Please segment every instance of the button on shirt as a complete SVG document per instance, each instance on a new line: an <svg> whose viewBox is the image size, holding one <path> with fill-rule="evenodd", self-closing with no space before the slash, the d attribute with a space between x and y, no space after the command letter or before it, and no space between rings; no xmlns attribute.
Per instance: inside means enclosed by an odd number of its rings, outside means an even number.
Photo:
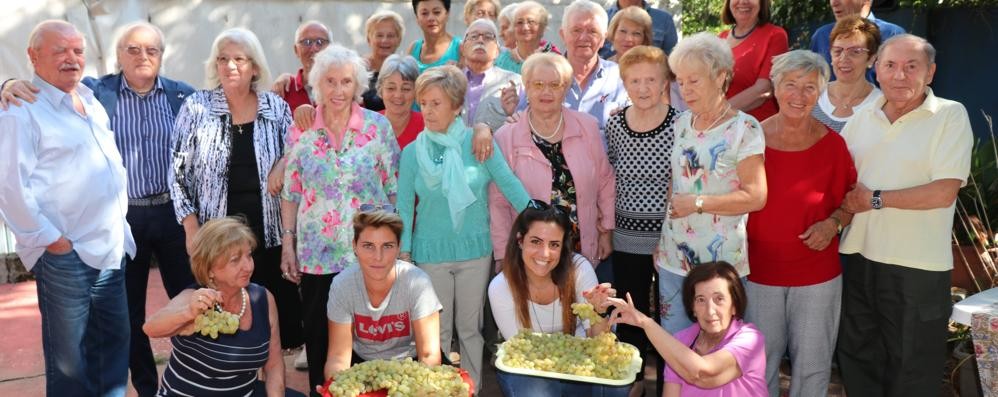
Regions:
<svg viewBox="0 0 998 397"><path fill-rule="evenodd" d="M127 206L125 170L111 131L107 114L90 89L78 83L76 90L86 112L85 116L74 111L72 96L35 76L31 82L40 89L38 101L0 112L0 147L7 148L0 158L0 213L4 221L13 231L17 240L16 250L28 270L32 269L47 246L63 236L70 240L83 262L96 269L119 269L124 254L135 255L135 244L125 217Z"/></svg>
<svg viewBox="0 0 998 397"><path fill-rule="evenodd" d="M175 118L160 80L158 79L150 92L144 96L139 95L127 84L126 79L122 78L114 115L111 119L111 127L114 132L115 141L123 159L128 181L128 198L142 198L169 192L167 181L167 174L171 157L171 136Z"/></svg>

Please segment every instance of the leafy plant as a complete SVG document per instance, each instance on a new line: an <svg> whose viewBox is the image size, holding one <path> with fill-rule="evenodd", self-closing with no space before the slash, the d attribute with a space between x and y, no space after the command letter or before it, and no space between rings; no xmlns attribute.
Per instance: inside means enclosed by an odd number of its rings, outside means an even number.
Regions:
<svg viewBox="0 0 998 397"><path fill-rule="evenodd" d="M998 6L998 0L898 0L898 6L904 8L966 8L989 7L994 7Z"/></svg>
<svg viewBox="0 0 998 397"><path fill-rule="evenodd" d="M964 266L978 289L983 290L998 285L998 236L994 233L998 226L998 200L998 141L995 134L991 116L982 111L990 134L990 139L976 142L971 159L971 170L966 186L960 191L956 205L956 219L954 223L953 239L956 244L973 246L976 258L968 258L963 250L955 250L959 255L954 258L955 266ZM981 267L975 272L974 265L979 262Z"/></svg>

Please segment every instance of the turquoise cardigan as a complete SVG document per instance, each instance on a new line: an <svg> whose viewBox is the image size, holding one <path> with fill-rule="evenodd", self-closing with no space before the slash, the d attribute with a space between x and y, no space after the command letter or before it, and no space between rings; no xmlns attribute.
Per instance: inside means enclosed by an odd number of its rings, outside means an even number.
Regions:
<svg viewBox="0 0 998 397"><path fill-rule="evenodd" d="M469 129L462 145L462 156L465 166L465 174L476 199L466 210L463 223L458 230L454 230L446 198L439 187L430 190L419 176L419 165L416 158L416 145L409 145L402 151L399 170L397 206L404 224L401 251L411 253L413 261L419 264L463 261L489 256L493 249L491 240L488 205L488 184L494 182L502 193L518 212L525 208L530 198L520 181L508 166L498 146L493 142L493 155L483 163L477 162L472 153L473 132Z"/></svg>

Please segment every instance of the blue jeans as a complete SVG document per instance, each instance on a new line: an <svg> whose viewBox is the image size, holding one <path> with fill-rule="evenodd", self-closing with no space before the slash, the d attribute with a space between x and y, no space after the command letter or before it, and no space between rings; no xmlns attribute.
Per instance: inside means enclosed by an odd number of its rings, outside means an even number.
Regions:
<svg viewBox="0 0 998 397"><path fill-rule="evenodd" d="M630 384L622 386L609 386L532 376L509 373L501 370L497 370L497 380L504 397L626 397L631 387Z"/></svg>
<svg viewBox="0 0 998 397"><path fill-rule="evenodd" d="M127 385L129 347L129 324L123 270L97 270L83 263L76 251L61 255L44 253L33 269L36 276L38 298L42 321L42 340L46 371L47 394L52 396L125 396Z"/></svg>

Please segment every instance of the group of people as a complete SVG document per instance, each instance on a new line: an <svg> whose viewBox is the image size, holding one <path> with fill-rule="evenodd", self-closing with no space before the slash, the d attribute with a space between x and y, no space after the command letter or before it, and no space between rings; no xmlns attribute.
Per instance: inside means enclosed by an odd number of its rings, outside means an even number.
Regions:
<svg viewBox="0 0 998 397"><path fill-rule="evenodd" d="M508 339L522 329L593 336L611 331L643 352L654 349L664 362L664 395L779 395L780 364L790 357L790 396L825 395L835 358L847 390L854 395L934 395L938 392L949 306L950 240L955 197L968 176L972 134L964 106L933 95L934 47L871 14L869 0L831 0L836 21L817 30L810 50L789 50L786 31L770 22L770 0L726 0L722 18L731 29L678 39L671 15L640 1L619 0L608 10L589 0L567 4L558 32L565 49L543 39L550 15L543 5L530 0L502 7L498 0L467 0L463 37L447 32L450 0L411 1L422 36L399 55L404 28L402 15L381 10L366 22L367 56L332 42L328 26L308 20L293 33L300 70L272 79L264 49L254 32L239 28L225 29L212 43L202 91L159 74L166 42L160 29L144 21L122 26L114 42L119 71L97 79L84 77L84 35L65 21L44 21L31 32L27 49L35 76L2 83L0 143L11 155L0 160L0 214L17 236L19 255L38 282L48 392L76 395L123 395L129 370L138 395L287 395L281 350L304 345L311 392L349 365L368 360L412 358L430 365L459 363L480 391L486 353L482 319L490 313L501 336ZM504 395L642 395L642 370L633 385L614 387L497 372ZM212 309L239 316L238 332L213 340L194 332L194 318ZM151 257L155 257L171 303L146 319L145 299ZM148 337L170 337L175 349L163 377L157 375ZM592 325L571 313L574 302L588 302L610 320Z"/></svg>

